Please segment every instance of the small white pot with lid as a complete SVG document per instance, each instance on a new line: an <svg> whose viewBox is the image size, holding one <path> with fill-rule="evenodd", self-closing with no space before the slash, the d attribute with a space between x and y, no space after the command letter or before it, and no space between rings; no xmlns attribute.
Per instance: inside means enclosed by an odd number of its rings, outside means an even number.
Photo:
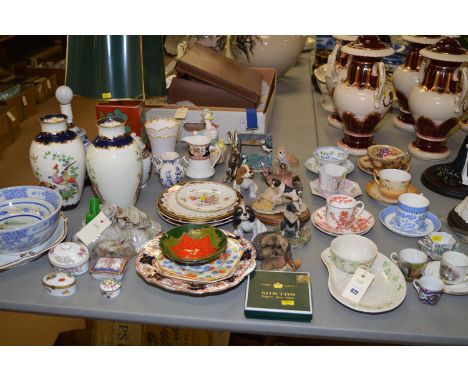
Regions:
<svg viewBox="0 0 468 382"><path fill-rule="evenodd" d="M74 275L80 275L86 273L89 267L89 252L86 246L82 244L74 242L64 242L57 245L50 250L48 257L49 257L49 261L57 270Z"/></svg>
<svg viewBox="0 0 468 382"><path fill-rule="evenodd" d="M70 274L66 273L58 272L54 272L47 275L43 277L43 285L45 289L50 295L55 296L61 297L70 296L76 293L76 280L74 276Z"/></svg>

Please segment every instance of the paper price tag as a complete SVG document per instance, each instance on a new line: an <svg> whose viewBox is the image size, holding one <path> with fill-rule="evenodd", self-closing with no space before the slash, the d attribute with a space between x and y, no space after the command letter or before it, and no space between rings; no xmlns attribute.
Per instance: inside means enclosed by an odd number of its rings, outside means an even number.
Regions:
<svg viewBox="0 0 468 382"><path fill-rule="evenodd" d="M27 106L28 104L26 97L23 95L22 96L22 101L24 106Z"/></svg>
<svg viewBox="0 0 468 382"><path fill-rule="evenodd" d="M47 79L46 84L47 84L47 88L50 89L52 88L51 83L49 79Z"/></svg>
<svg viewBox="0 0 468 382"><path fill-rule="evenodd" d="M184 120L186 117L188 112L188 108L184 107L180 108L178 108L175 113L174 118L177 119Z"/></svg>
<svg viewBox="0 0 468 382"><path fill-rule="evenodd" d="M111 225L111 222L102 211L97 216L84 227L76 234L79 239L86 245L88 245L94 241L102 232Z"/></svg>
<svg viewBox="0 0 468 382"><path fill-rule="evenodd" d="M6 115L7 115L9 119L13 122L17 121L16 120L15 116L9 111L7 111Z"/></svg>
<svg viewBox="0 0 468 382"><path fill-rule="evenodd" d="M358 304L362 298L371 284L375 277L373 274L359 267L354 274L350 281L343 291L342 296Z"/></svg>
<svg viewBox="0 0 468 382"><path fill-rule="evenodd" d="M112 94L109 92L104 92L106 93L102 93L102 98L105 99L110 99L112 98Z"/></svg>

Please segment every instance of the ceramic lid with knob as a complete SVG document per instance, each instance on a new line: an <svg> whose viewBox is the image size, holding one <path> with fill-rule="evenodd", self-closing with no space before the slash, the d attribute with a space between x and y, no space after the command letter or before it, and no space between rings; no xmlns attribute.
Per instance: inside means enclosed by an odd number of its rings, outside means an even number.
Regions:
<svg viewBox="0 0 468 382"><path fill-rule="evenodd" d="M405 41L413 43L425 45L429 45L436 44L442 37L443 36L425 35L402 35L401 38Z"/></svg>
<svg viewBox="0 0 468 382"><path fill-rule="evenodd" d="M354 41L350 42L342 48L342 52L355 56L368 57L373 57L375 58L388 56L394 54L395 50L381 40L377 35L361 35Z"/></svg>
<svg viewBox="0 0 468 382"><path fill-rule="evenodd" d="M356 35L333 35L334 38L338 40L349 42L352 41L354 41L360 36Z"/></svg>
<svg viewBox="0 0 468 382"><path fill-rule="evenodd" d="M456 39L452 37L445 37L437 42L436 44L429 46L425 48L420 51L421 56L436 60L442 61L455 62L468 62L468 50L462 47L460 43Z"/></svg>
<svg viewBox="0 0 468 382"><path fill-rule="evenodd" d="M51 249L48 256L51 264L56 267L65 269L70 268L74 268L79 266L83 264L89 260L89 252L86 246L75 242L64 242L57 245Z"/></svg>

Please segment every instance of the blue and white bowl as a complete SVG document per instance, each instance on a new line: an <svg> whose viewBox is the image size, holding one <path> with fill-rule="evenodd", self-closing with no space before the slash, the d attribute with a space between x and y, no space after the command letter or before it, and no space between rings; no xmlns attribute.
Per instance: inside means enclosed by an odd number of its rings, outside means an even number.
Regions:
<svg viewBox="0 0 468 382"><path fill-rule="evenodd" d="M20 186L0 189L0 205L5 207L0 210L2 214L0 217L0 253L4 253L25 251L43 243L50 237L57 227L60 217L60 212L62 205L62 199L59 193L49 188L38 186ZM41 208L32 214L31 210L20 212L14 209L9 210L7 206L11 203L19 202L18 200L23 202L19 204L23 209L40 204ZM51 208L54 209L47 215L46 211Z"/></svg>

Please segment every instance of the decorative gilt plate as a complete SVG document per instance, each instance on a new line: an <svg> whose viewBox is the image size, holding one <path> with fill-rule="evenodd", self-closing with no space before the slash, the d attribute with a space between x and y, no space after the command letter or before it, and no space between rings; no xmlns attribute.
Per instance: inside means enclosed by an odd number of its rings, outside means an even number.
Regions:
<svg viewBox="0 0 468 382"><path fill-rule="evenodd" d="M237 201L237 193L233 188L216 182L201 182L199 183L191 183L183 186L176 192L176 199L179 204L191 210L207 213L208 212L215 212L232 207Z"/></svg>
<svg viewBox="0 0 468 382"><path fill-rule="evenodd" d="M345 272L336 267L333 261L330 247L322 252L321 257L329 273L328 282L329 293L339 302L349 308L360 312L371 313L381 313L393 310L399 306L404 300L406 296L407 290L406 282L403 275L397 266L388 258L379 252L370 270L374 274L375 278L359 303L356 303L342 296L342 292L349 282L353 275Z"/></svg>
<svg viewBox="0 0 468 382"><path fill-rule="evenodd" d="M208 263L201 265L183 265L173 262L164 256L159 247L159 237L153 240L149 245L145 246L145 253L155 255L155 260L154 265L160 273L167 277L179 279L194 282L198 282L209 283L218 281L227 278L233 273L241 258L244 250L240 242L233 238L228 238L228 246L225 252L218 258Z"/></svg>
<svg viewBox="0 0 468 382"><path fill-rule="evenodd" d="M214 226L219 226L227 224L232 222L232 216L230 217L219 220L211 220L207 221L199 219L193 220L195 221L190 221L179 219L173 218L167 215L159 209L158 208L157 212L160 217L167 222L173 225L179 226L180 225L196 223L208 223Z"/></svg>
<svg viewBox="0 0 468 382"><path fill-rule="evenodd" d="M170 291L193 295L203 295L223 292L236 286L246 278L256 267L256 252L254 246L247 240L243 238L239 239L244 251L238 264L231 275L225 279L209 283L194 282L168 277L159 272L157 265L156 258L152 252L144 249L154 241L152 240L145 244L136 259L136 270L140 277L148 283ZM226 233L231 238L235 237L232 234Z"/></svg>

